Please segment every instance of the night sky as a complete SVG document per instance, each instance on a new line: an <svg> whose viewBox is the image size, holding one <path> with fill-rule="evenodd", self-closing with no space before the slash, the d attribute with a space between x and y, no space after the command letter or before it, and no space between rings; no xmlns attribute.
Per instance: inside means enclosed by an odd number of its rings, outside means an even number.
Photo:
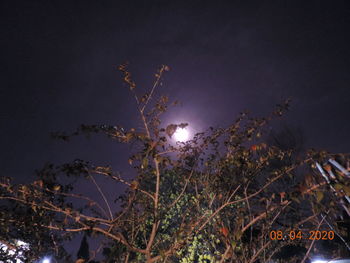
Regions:
<svg viewBox="0 0 350 263"><path fill-rule="evenodd" d="M284 125L298 128L303 131L307 147L324 148L334 152L349 152L350 52L350 3L343 1L112 1L1 1L0 12L1 44L0 133L0 175L11 176L23 181L33 177L34 170L40 168L47 162L61 163L71 161L77 158L90 160L97 164L111 164L115 169L123 170L126 166L127 156L122 154L123 150L130 150L129 146L121 146L100 135L95 139L75 138L69 143L51 140L49 133L56 131L73 131L80 124L102 124L123 125L128 128L141 126L131 94L123 85L120 74L116 69L117 65L129 60L131 70L141 92L149 90L154 79L154 73L160 65L165 64L172 68L164 77L163 85L157 94L169 95L172 100L179 100L183 103L166 116L166 122L188 122L194 130L201 131L208 127L229 124L241 111L248 109L257 116L262 116L272 110L275 104L288 97L292 98L291 110L282 121Z"/></svg>
<svg viewBox="0 0 350 263"><path fill-rule="evenodd" d="M292 98L291 110L282 120L282 125L303 131L306 147L324 148L332 152L349 152L350 54L350 1L338 1L116 1L20 1L0 1L1 48L0 121L0 176L11 176L21 183L34 179L34 171L49 161L58 164L80 158L98 165L112 165L115 170L123 171L126 178L132 177L125 153L131 150L129 145L122 146L102 136L91 139L75 138L69 143L52 140L49 132L62 131L74 131L79 124L103 124L122 125L129 129L141 127L133 98L122 82L120 73L116 70L116 66L126 61L130 62L130 69L141 93L150 90L157 69L162 63L172 68L164 77L163 85L157 93L167 95L173 100L179 100L183 103L165 116L165 123L188 122L193 130L199 132L210 126L224 126L234 120L241 111L248 109L256 116L263 116L272 111L275 105L288 97ZM116 196L116 187L104 185L109 197ZM77 240L72 250L77 249Z"/></svg>

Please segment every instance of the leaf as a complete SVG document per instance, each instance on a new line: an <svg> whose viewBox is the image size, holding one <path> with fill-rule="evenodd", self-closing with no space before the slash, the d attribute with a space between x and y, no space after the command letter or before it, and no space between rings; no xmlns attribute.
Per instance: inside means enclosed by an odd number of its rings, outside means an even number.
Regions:
<svg viewBox="0 0 350 263"><path fill-rule="evenodd" d="M226 238L228 235L229 231L226 227L222 227L221 229L220 227L220 231Z"/></svg>
<svg viewBox="0 0 350 263"><path fill-rule="evenodd" d="M251 148L252 151L256 151L258 147L257 145L252 145Z"/></svg>
<svg viewBox="0 0 350 263"><path fill-rule="evenodd" d="M171 124L167 126L165 132L166 130L166 134L171 138L172 136L175 132L177 128L177 125L173 124Z"/></svg>
<svg viewBox="0 0 350 263"><path fill-rule="evenodd" d="M286 197L286 193L285 192L281 192L279 193L282 200L283 199Z"/></svg>
<svg viewBox="0 0 350 263"><path fill-rule="evenodd" d="M234 236L235 240L240 240L243 234L242 231L238 230L236 232L235 230Z"/></svg>
<svg viewBox="0 0 350 263"><path fill-rule="evenodd" d="M188 123L182 123L178 125L177 126L183 129L188 126Z"/></svg>
<svg viewBox="0 0 350 263"><path fill-rule="evenodd" d="M316 193L316 198L317 202L319 202L323 199L324 195L323 192L319 191Z"/></svg>
<svg viewBox="0 0 350 263"><path fill-rule="evenodd" d="M136 190L138 187L139 183L138 182L134 180L133 182L132 180L130 187L132 188L130 189Z"/></svg>
<svg viewBox="0 0 350 263"><path fill-rule="evenodd" d="M146 157L144 158L143 158L141 166L142 170L143 169L147 168L148 164L148 158Z"/></svg>
<svg viewBox="0 0 350 263"><path fill-rule="evenodd" d="M59 191L61 188L61 186L59 185L55 185L53 188L54 191Z"/></svg>
<svg viewBox="0 0 350 263"><path fill-rule="evenodd" d="M43 181L42 180L38 180L34 182L34 185L39 187L42 188L43 186Z"/></svg>
<svg viewBox="0 0 350 263"><path fill-rule="evenodd" d="M235 241L231 241L231 244L234 249L237 245L237 242Z"/></svg>
<svg viewBox="0 0 350 263"><path fill-rule="evenodd" d="M328 164L326 164L323 168L328 172L332 171L331 170L331 166Z"/></svg>
<svg viewBox="0 0 350 263"><path fill-rule="evenodd" d="M338 183L334 185L334 188L337 190L339 190L343 188L343 185Z"/></svg>
<svg viewBox="0 0 350 263"><path fill-rule="evenodd" d="M134 137L133 133L129 132L127 134L126 132L125 141L128 142Z"/></svg>
<svg viewBox="0 0 350 263"><path fill-rule="evenodd" d="M345 191L346 195L348 195L349 197L350 193L350 186L344 185L343 186L343 190Z"/></svg>
<svg viewBox="0 0 350 263"><path fill-rule="evenodd" d="M157 141L152 141L150 148L152 148L150 150L154 149L157 145Z"/></svg>

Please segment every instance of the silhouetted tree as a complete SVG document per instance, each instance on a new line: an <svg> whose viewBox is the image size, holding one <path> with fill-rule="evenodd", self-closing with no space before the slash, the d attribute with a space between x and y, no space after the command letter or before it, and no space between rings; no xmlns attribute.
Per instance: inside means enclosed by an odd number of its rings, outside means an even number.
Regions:
<svg viewBox="0 0 350 263"><path fill-rule="evenodd" d="M163 126L161 116L169 108L168 98L164 96L156 98L155 91L168 67L163 65L157 72L154 85L149 93L140 95L125 64L119 68L128 87L135 98L143 128L139 129L108 125L82 125L72 134L55 134L55 137L67 140L72 136L101 132L121 143L133 143L137 150L129 159L129 163L134 169L136 174L130 182L109 166L96 165L80 160L58 166L48 165L38 173L38 178L33 183L16 185L5 179L0 185L0 199L10 201L33 215L33 221L10 212L7 218L0 218L1 236L6 241L14 233L21 237L21 233L9 229L17 225L23 226L23 231L35 227L38 233L50 232L55 236L64 235L67 239L78 233L87 233L104 237L106 262L179 262L183 263L196 262L269 262L274 256L276 261L280 250L293 242L308 250L305 259L310 256L314 241L295 236L293 241L290 232L299 230L306 234L311 230L331 230L325 224L325 219L339 212L338 203L340 196L329 195L327 185L316 176L311 176L291 187L281 188L281 181L286 183L286 178L295 178L299 172L316 174L313 164L317 161L321 162L330 157L348 157L343 155L331 155L324 151L312 151L293 159L293 149L282 149L266 142L267 126L271 120L280 116L288 109L289 101L281 104L266 118L255 118L243 112L227 127L210 128L194 135L188 142L175 142L172 136L177 128L185 128L188 124L180 123ZM125 193L117 198L121 209L113 211L111 203L98 183L97 177L107 178L111 183L122 184L126 187ZM85 179L96 187L103 203L89 196L83 196L74 189L74 182ZM335 186L346 194L350 193L350 183L343 179ZM88 248L83 239L80 256L87 258ZM301 255L282 262L295 262L303 260Z"/></svg>
<svg viewBox="0 0 350 263"><path fill-rule="evenodd" d="M84 234L84 238L83 236L80 247L77 254L77 259L82 259L86 260L86 262L88 261L90 257L89 252L90 254L89 249L89 244L88 244L86 236Z"/></svg>

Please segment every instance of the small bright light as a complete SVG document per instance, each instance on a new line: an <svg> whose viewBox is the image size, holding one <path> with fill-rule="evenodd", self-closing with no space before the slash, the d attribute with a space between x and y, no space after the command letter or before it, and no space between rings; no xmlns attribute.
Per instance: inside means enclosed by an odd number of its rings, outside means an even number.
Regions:
<svg viewBox="0 0 350 263"><path fill-rule="evenodd" d="M48 258L44 258L42 261L42 263L51 263L51 260Z"/></svg>
<svg viewBox="0 0 350 263"><path fill-rule="evenodd" d="M177 128L174 134L175 140L178 141L183 142L187 141L189 137L189 133L187 129L185 128Z"/></svg>
<svg viewBox="0 0 350 263"><path fill-rule="evenodd" d="M330 261L322 260L316 260L312 261L312 263L327 263Z"/></svg>

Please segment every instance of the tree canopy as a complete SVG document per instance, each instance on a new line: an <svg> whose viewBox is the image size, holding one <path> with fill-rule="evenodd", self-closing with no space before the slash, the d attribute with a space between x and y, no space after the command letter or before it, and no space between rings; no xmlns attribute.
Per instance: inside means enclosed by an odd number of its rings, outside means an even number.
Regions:
<svg viewBox="0 0 350 263"><path fill-rule="evenodd" d="M334 221L343 214L342 198L350 193L350 183L343 173L324 163L330 158L343 164L347 162L349 156L313 150L297 155L296 149L268 143L269 127L274 119L278 119L289 109L289 99L277 106L268 117L256 118L244 111L227 127L210 127L205 131L194 134L190 140L183 142L174 142L173 135L177 128L187 128L188 123L174 123L166 126L162 126L162 115L171 104L167 96L157 96L156 91L169 67L162 65L156 74L154 84L149 93L140 95L126 64L118 67L123 75L124 82L134 98L143 127L139 129L110 125L81 125L73 134L55 133L54 137L65 140L83 134L102 133L121 143L136 145L135 152L129 159L129 164L134 168L135 176L131 181L122 177L120 172L112 168L79 160L61 165L48 164L39 172L35 181L28 184L13 184L11 178L2 178L0 185L0 242L11 244L16 240L22 240L30 245L31 249L23 254L26 259L33 261L48 253L59 259L71 260L61 245L80 232L90 237L101 236L104 257L103 262L199 262L304 262L313 255L318 240L340 244L337 248L344 247L343 228ZM105 177L112 184L122 184L125 188L125 194L111 198L104 194L102 185L97 182L97 177ZM81 195L75 186L80 179L90 182L98 189L99 198ZM317 171L316 162L322 164L326 172L333 172L337 178L334 185L335 192L330 191L329 185ZM78 253L81 262L95 261L94 254L88 252L89 247L85 239ZM114 199L120 204L120 209L112 209ZM331 256L339 256L342 252L336 248ZM297 253L282 253L287 249L294 249ZM7 252L2 256L8 260Z"/></svg>

